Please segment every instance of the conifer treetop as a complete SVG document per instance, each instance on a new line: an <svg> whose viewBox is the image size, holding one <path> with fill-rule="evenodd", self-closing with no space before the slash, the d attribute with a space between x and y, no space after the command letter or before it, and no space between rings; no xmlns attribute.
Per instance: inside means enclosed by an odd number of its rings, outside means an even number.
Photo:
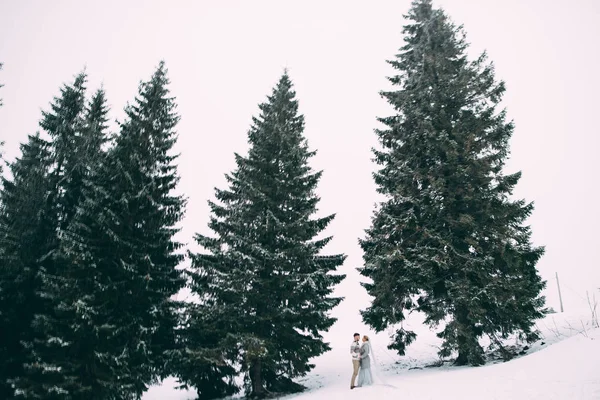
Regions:
<svg viewBox="0 0 600 400"><path fill-rule="evenodd" d="M154 167L164 172L173 171L175 166L169 165L177 156L169 153L177 139L177 134L174 129L181 117L176 113L176 104L173 97L169 96L170 92L168 88L170 81L167 75L168 71L164 61L161 61L149 81L139 83L138 93L133 104L129 104L125 109L127 117L121 125L121 133L116 140L116 148L127 152L132 147L126 143L141 141L147 145L142 149L138 148L135 150L144 153L140 158L152 162L156 159L157 163Z"/></svg>
<svg viewBox="0 0 600 400"><path fill-rule="evenodd" d="M78 118L80 112L84 109L87 78L87 72L83 71L76 75L72 84L64 84L60 91L60 95L55 97L53 101L50 105L50 111L42 111L42 119L39 124L53 138L65 133L71 133L76 127L74 123L80 122ZM71 131L64 131L71 127Z"/></svg>

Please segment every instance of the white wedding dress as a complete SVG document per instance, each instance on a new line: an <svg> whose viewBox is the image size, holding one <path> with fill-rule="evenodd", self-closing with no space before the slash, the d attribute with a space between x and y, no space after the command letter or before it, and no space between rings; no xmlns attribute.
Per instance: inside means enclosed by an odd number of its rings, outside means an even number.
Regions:
<svg viewBox="0 0 600 400"><path fill-rule="evenodd" d="M379 369L379 365L376 358L375 353L372 347L371 341L366 341L361 347L360 353L361 357L360 362L360 368L357 385L359 387L374 385L381 385L395 388L395 386L389 384L383 379Z"/></svg>
<svg viewBox="0 0 600 400"><path fill-rule="evenodd" d="M358 381L357 386L361 387L366 386L372 385L374 383L373 376L371 368L371 347L369 341L363 343L360 350L360 369L358 377Z"/></svg>

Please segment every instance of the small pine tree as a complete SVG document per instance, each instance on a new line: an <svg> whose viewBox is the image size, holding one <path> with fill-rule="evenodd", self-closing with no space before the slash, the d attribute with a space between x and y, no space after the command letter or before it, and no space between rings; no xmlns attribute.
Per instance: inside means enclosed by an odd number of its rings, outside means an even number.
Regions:
<svg viewBox="0 0 600 400"><path fill-rule="evenodd" d="M215 190L220 204L210 203L212 214L209 226L217 234L216 238L197 235L197 241L208 253L191 254L195 274L192 289L202 300L191 320L207 320L208 329L196 336L192 332L187 335L187 344L194 352L205 347L205 338L209 337L208 345L217 345L213 340L221 340L221 346L236 356L229 359L230 365L239 365L246 377L247 391L253 397L264 397L269 392L288 392L302 390L301 386L292 382L293 378L304 375L314 367L308 360L331 349L318 332L327 330L336 320L327 313L342 300L331 296L333 288L344 276L332 274L344 261L345 255L324 256L319 254L331 238L315 239L335 217L313 218L319 198L314 192L322 173L312 171L307 162L316 152L310 151L303 135L304 119L298 112L298 104L287 72L282 77L266 103L260 105L261 114L254 121L249 133L250 150L247 157L236 155L237 170L227 176L230 186L228 190ZM202 376L183 377L201 391Z"/></svg>
<svg viewBox="0 0 600 400"><path fill-rule="evenodd" d="M533 210L533 204L508 199L521 174L503 175L502 171L508 152L508 143L514 124L505 122L505 112L496 110L505 90L504 83L495 81L493 65L486 65L485 54L473 62L468 61L466 53L467 46L461 28L454 27L442 10L433 9L431 0L415 0L407 17L411 21L404 27L405 45L390 64L399 73L389 79L397 90L381 93L398 113L379 120L387 127L377 132L382 149L375 151L375 159L380 168L374 177L379 192L388 197L376 211L366 237L361 243L364 254L364 266L360 273L371 280L365 287L373 299L372 305L362 313L364 321L379 331L402 321L407 311L422 311L426 316L426 323L435 328L441 322L446 326L437 335L444 340L440 355L446 357L458 352L457 364L482 364L485 357L478 338L487 334L497 346L510 334L517 333L531 342L538 337L533 329L534 321L543 315L544 298L539 295L545 285L535 267L544 250L530 243L530 229L522 224ZM415 333L399 328L390 347L401 353L416 337Z"/></svg>
<svg viewBox="0 0 600 400"><path fill-rule="evenodd" d="M3 178L3 187L0 200L0 338L0 374L3 378L0 384L0 398L12 399L14 395L13 384L27 372L22 367L29 361L27 349L23 347L23 343L31 343L34 337L30 326L35 313L39 312L41 304L35 292L39 286L37 275L39 268L38 259L48 251L47 237L52 234L54 228L48 202L48 193L51 189L48 178L49 169L52 162L48 143L37 135L31 136L26 144L21 145L22 156L8 166L12 176L11 180Z"/></svg>
<svg viewBox="0 0 600 400"><path fill-rule="evenodd" d="M149 82L142 83L134 105L126 108L127 120L123 123L114 148L92 170L83 190L83 201L62 239L56 261L63 272L57 285L48 285L51 293L60 293L60 301L55 308L56 318L51 329L57 345L68 344L68 356L59 361L63 374L62 388L76 399L138 398L157 377L162 375L167 353L175 348L174 332L178 322L176 311L178 304L170 299L185 283L177 267L182 257L175 252L182 246L172 239L183 213L184 199L171 194L178 181L173 163L175 157L169 154L176 139L173 130L179 118L174 112L175 102L168 95L166 69L162 62ZM89 112L105 108L92 107ZM102 140L93 142L96 147Z"/></svg>

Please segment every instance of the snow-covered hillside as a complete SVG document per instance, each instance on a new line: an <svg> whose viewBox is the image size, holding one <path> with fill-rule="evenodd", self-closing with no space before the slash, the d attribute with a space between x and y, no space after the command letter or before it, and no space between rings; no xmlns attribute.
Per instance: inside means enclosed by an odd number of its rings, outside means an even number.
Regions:
<svg viewBox="0 0 600 400"><path fill-rule="evenodd" d="M349 391L347 379L343 379L324 388L295 397L295 400L306 399L326 400L335 399L410 399L429 400L450 399L471 400L492 399L531 400L536 399L555 400L600 399L600 329L588 332L588 337L579 335L555 344L543 350L506 363L485 366L478 368L438 368L410 371L406 370L400 371L394 376L389 376L386 380L387 385L377 385Z"/></svg>
<svg viewBox="0 0 600 400"><path fill-rule="evenodd" d="M417 342L409 347L406 356L400 357L385 348L388 342L386 333L375 335L365 329L354 329L370 335L380 371L386 385L378 385L350 390L351 364L349 360L348 349L353 331L342 318L325 337L331 344L333 349L315 360L317 366L313 372L299 381L310 389L304 394L284 397L293 400L313 399L317 400L344 399L456 399L465 400L474 399L531 400L536 399L553 400L585 400L600 399L600 329L592 328L588 313L583 311L566 314L552 314L537 323L544 339L531 346L526 355L505 363L499 362L476 368L444 366L432 367L440 364L436 354L440 340L421 323L418 316L413 316L405 323L419 333ZM167 380L161 386L153 387L146 394L142 400L195 400L194 392L174 390L175 380Z"/></svg>

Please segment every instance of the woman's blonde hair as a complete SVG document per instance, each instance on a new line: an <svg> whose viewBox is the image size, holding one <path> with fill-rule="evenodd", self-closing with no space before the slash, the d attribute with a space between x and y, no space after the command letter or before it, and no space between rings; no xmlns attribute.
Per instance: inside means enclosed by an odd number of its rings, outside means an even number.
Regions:
<svg viewBox="0 0 600 400"><path fill-rule="evenodd" d="M364 334L363 339L366 339L366 341L369 341L369 338L366 334L365 336Z"/></svg>

